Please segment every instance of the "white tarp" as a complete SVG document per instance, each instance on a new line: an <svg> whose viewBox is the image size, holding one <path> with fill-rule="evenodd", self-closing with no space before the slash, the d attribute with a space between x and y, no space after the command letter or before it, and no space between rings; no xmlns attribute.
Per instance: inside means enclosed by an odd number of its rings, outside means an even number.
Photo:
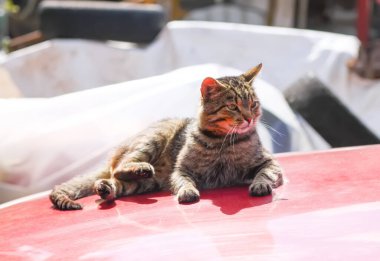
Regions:
<svg viewBox="0 0 380 261"><path fill-rule="evenodd" d="M263 62L265 68L261 76L266 81L282 91L308 72L312 72L330 88L354 114L360 118L373 132L380 136L380 117L376 117L380 107L380 82L362 79L347 70L346 64L349 59L357 55L359 42L355 37L331 33L285 28L210 22L170 22L155 42L143 48L123 48L119 46L88 41L68 40L54 40L19 51L5 58L1 65L11 76L16 85L21 89L22 94L28 97L48 97L70 92L161 74L185 66L209 63L215 63L241 70L245 70L259 62Z"/></svg>
<svg viewBox="0 0 380 261"><path fill-rule="evenodd" d="M264 67L257 84L265 108L284 122L287 132L276 136L283 141L272 141L268 131L260 127L264 142L275 152L277 143L287 142L291 151L327 148L318 135L309 132L307 136L277 90L282 90L306 73L312 71L370 128L380 136L380 119L377 115L380 105L380 88L377 81L367 81L349 73L345 65L348 59L357 55L358 41L354 37L334 34L292 29L220 23L194 22L171 22L163 31L155 42L143 48L131 47L125 48L118 45L76 40L54 40L24 49L4 58L0 67L7 72L23 96L40 98L10 99L0 99L0 182L0 201L51 188L55 184L66 180L71 176L92 171L104 162L112 149L122 140L157 119L174 116L195 116L199 95L199 86L202 79L207 76L234 75L263 61ZM185 68L162 76L175 69L193 65L201 65ZM146 78L155 75L161 76ZM118 82L122 83L108 86Z"/></svg>

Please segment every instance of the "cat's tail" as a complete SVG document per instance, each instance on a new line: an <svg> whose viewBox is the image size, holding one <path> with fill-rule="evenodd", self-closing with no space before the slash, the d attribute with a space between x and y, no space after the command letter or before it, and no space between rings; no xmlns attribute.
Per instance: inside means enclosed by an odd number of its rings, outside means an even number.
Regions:
<svg viewBox="0 0 380 261"><path fill-rule="evenodd" d="M63 210L77 210L82 209L82 205L74 201L83 197L95 194L94 189L94 182L99 179L110 178L110 173L108 170L104 170L95 174L75 177L68 181L60 185L55 186L49 196L50 200L53 204L56 209Z"/></svg>

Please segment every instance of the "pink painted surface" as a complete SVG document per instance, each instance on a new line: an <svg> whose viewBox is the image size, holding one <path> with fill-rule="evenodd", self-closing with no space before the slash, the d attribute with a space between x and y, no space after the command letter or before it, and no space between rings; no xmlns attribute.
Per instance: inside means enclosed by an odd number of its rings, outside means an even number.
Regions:
<svg viewBox="0 0 380 261"><path fill-rule="evenodd" d="M178 205L173 196L167 193L159 193L123 198L108 206L98 207L95 196L80 200L85 206L84 211L72 211L62 212L52 209L49 201L46 196L0 209L0 260L42 260L46 259L83 260L224 260L379 260L380 252L380 166L379 162L380 146L376 145L317 153L277 155L285 171L288 182L274 193L275 195L262 198L253 198L248 196L246 187L241 187L203 191L199 203L188 205Z"/></svg>

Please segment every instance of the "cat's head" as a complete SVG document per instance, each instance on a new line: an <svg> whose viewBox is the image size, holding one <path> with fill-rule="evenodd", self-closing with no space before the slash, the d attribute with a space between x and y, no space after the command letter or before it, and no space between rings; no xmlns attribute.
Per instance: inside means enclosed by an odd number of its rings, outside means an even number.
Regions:
<svg viewBox="0 0 380 261"><path fill-rule="evenodd" d="M200 120L199 124L201 129L215 135L225 136L227 134L237 133L242 134L248 133L255 129L256 124L261 113L260 103L252 85L253 81L262 68L262 64L259 64L241 75L232 77L223 77L216 79L209 77L203 80L201 88L201 92L202 98L201 103Z"/></svg>

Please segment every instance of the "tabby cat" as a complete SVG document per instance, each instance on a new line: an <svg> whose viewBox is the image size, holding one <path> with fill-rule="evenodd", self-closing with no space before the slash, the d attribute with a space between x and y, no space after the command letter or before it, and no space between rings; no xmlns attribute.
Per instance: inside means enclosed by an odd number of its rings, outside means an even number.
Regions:
<svg viewBox="0 0 380 261"><path fill-rule="evenodd" d="M160 190L169 190L176 196L179 203L187 203L199 201L200 196L199 190L238 185L249 185L248 191L251 196L264 196L272 193L272 189L282 184L282 170L271 154L263 148L256 130L256 125L261 114L260 103L251 84L263 65L260 64L240 76L224 77L216 79L209 77L203 80L201 88L201 103L198 117L194 119L166 119L154 124L138 135L129 140L117 150L104 170L94 175L76 177L54 188L50 195L50 199L56 208L63 210L83 208L75 200L96 193L105 201L112 201L119 197L150 192Z"/></svg>

